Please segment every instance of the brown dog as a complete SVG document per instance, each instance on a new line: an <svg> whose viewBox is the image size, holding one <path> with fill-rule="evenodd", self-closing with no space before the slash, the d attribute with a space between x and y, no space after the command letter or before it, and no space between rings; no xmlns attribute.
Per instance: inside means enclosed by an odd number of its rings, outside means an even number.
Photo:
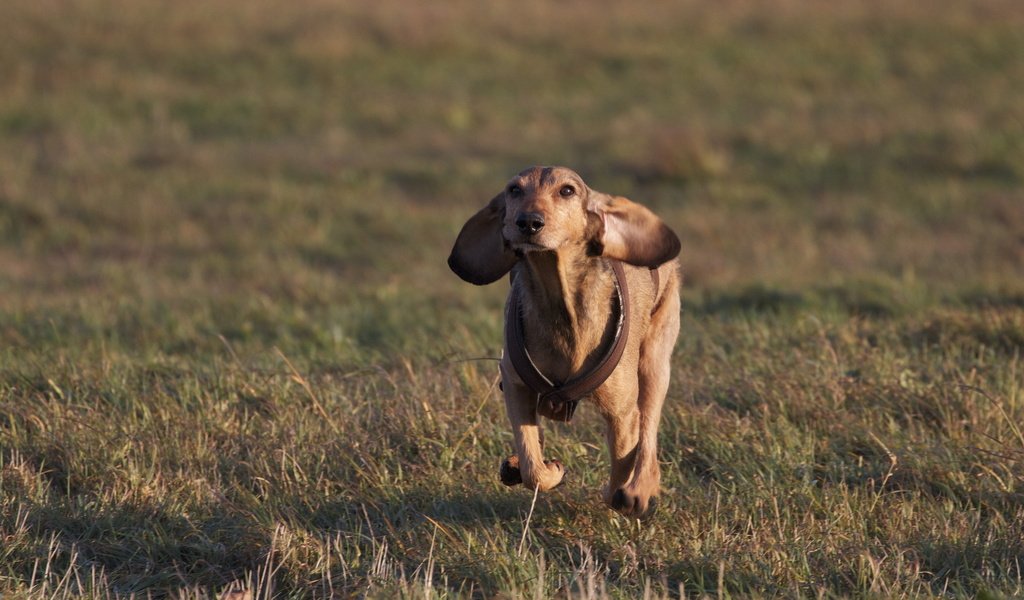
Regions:
<svg viewBox="0 0 1024 600"><path fill-rule="evenodd" d="M545 461L542 454L543 438L537 415L568 421L580 396L590 398L606 421L611 464L610 481L602 493L606 504L626 515L641 515L659 490L660 475L656 445L659 420L670 377L670 357L679 330L678 238L652 211L627 199L592 191L575 172L563 167L532 167L515 176L505 188L463 226L447 263L460 278L477 285L489 284L511 271L512 282L506 309L505 346L500 366L507 412L515 436L515 453L502 465L501 480L510 485L521 482L531 489L549 490L563 481L564 469L558 461Z"/></svg>

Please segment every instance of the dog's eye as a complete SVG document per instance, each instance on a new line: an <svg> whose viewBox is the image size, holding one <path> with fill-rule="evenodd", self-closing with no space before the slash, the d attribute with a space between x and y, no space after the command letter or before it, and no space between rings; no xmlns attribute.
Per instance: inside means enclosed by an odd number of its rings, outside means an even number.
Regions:
<svg viewBox="0 0 1024 600"><path fill-rule="evenodd" d="M559 191L560 195L567 198L573 196L576 192L575 188L570 185L564 185Z"/></svg>
<svg viewBox="0 0 1024 600"><path fill-rule="evenodd" d="M510 196L516 197L522 195L523 191L519 185L509 185L507 192Z"/></svg>

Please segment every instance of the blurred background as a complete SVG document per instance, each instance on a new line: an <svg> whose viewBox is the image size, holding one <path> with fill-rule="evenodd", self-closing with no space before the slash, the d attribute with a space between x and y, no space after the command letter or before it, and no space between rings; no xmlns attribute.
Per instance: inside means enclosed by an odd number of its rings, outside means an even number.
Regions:
<svg viewBox="0 0 1024 600"><path fill-rule="evenodd" d="M132 327L118 320L174 319L152 334L191 338L190 328L214 328L230 338L297 336L332 353L385 348L410 350L416 336L437 340L453 304L471 312L482 302L489 320L504 290L473 291L448 274L443 261L460 224L513 174L531 164L563 164L578 170L593 187L647 203L682 235L687 302L761 302L833 300L868 303L878 311L928 300L1019 301L1024 268L1024 44L1021 12L1013 2L853 3L659 2L641 9L613 2L522 2L514 6L464 1L410 5L396 2L130 2L85 0L4 3L0 38L0 305L9 323L0 333L8 344L31 338L35 320L106 331Z"/></svg>
<svg viewBox="0 0 1024 600"><path fill-rule="evenodd" d="M991 588L1020 593L1022 455L1020 359L1024 333L1024 13L1018 0L704 2L480 1L7 0L0 4L0 492L0 590L57 589L65 573L101 568L117 591L221 587L274 562L279 590L321 594L436 572L452 590L555 592L586 569L624 596L637 596L651 580L707 593L968 594ZM516 172L535 163L569 165L594 187L653 207L682 237L684 320L663 431L664 517L646 529L619 524L596 498L606 464L599 421L586 413L572 428L557 426L548 446L582 479L539 504L533 534L522 533L529 498L498 487L495 467L511 446L488 357L498 356L504 284L470 287L448 271L445 260L459 227Z"/></svg>

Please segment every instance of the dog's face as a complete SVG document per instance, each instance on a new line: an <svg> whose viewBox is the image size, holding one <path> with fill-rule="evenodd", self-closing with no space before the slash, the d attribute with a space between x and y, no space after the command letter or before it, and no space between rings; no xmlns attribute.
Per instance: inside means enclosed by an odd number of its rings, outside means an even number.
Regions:
<svg viewBox="0 0 1024 600"><path fill-rule="evenodd" d="M679 238L650 210L625 198L591 190L574 171L563 167L533 167L518 174L482 209L468 220L460 232L448 260L450 268L464 280L479 285L491 283L507 273L523 255L538 251L584 251L591 256L603 256L639 266L655 267L674 258L680 250Z"/></svg>
<svg viewBox="0 0 1024 600"><path fill-rule="evenodd" d="M557 250L569 244L582 244L599 234L600 219L594 212L588 212L586 203L591 192L578 174L569 169L561 167L533 167L520 173L509 181L504 190L504 201L505 211L502 228L502 238L518 255L536 251L548 251Z"/></svg>

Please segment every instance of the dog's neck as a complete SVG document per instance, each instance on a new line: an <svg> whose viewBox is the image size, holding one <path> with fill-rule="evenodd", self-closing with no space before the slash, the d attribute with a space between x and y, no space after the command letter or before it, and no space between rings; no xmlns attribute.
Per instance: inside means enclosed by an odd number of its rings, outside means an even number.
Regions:
<svg viewBox="0 0 1024 600"><path fill-rule="evenodd" d="M588 256L582 251L566 250L529 253L520 261L516 279L522 307L528 348L532 355L548 365L553 371L546 374L563 380L570 375L590 366L589 362L599 357L604 344L614 335L615 322L612 318L614 287L614 276L601 258Z"/></svg>

